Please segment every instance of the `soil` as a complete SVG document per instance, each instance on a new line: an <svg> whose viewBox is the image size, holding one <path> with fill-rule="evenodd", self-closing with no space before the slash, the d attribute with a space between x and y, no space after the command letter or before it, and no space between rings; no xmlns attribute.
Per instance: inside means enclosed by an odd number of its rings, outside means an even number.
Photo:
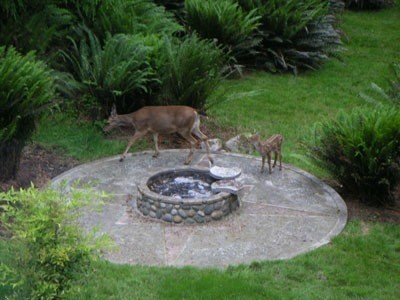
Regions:
<svg viewBox="0 0 400 300"><path fill-rule="evenodd" d="M36 187L41 187L54 177L72 168L80 163L78 160L67 156L63 153L56 149L49 149L35 143L31 143L24 149L18 173L15 179L7 182L0 182L0 191L6 191L12 187L17 188L24 188L28 187L32 184ZM367 222L384 222L400 224L400 187L397 189L395 206L386 208L369 206L360 202L355 196L343 191L337 183L333 182L325 182L334 188L342 197L347 204L348 212L348 218L361 220ZM160 136L160 149L171 148L177 148L188 147L185 142L171 135L169 136ZM213 125L207 122L207 127L212 128L211 132L202 127L203 132L211 138L215 135L226 141L229 134L232 137L232 130L227 130Z"/></svg>

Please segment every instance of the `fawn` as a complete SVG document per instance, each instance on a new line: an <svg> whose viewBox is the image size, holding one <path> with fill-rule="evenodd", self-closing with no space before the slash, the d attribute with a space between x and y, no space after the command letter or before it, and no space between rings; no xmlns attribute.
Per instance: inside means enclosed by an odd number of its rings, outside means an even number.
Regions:
<svg viewBox="0 0 400 300"><path fill-rule="evenodd" d="M262 158L262 163L260 172L263 173L264 171L265 159L268 158L269 175L272 173L271 166L271 153L274 151L275 155L273 167L277 166L276 165L277 159L279 156L280 167L279 165L279 170L282 170L282 158L281 147L283 140L283 136L279 134L275 134L268 138L265 142L261 142L258 134L250 136L249 141L255 148L260 154Z"/></svg>
<svg viewBox="0 0 400 300"><path fill-rule="evenodd" d="M190 151L188 156L185 161L185 164L190 164L193 154L193 149L197 141L193 136L194 135L204 142L209 160L212 164L213 162L209 152L208 137L199 130L200 118L198 112L193 108L186 106L146 106L132 113L121 115L117 114L115 105L114 105L104 131L108 132L115 127L122 126L133 126L135 129L135 133L129 142L124 152L121 156L120 161L123 161L130 148L138 138L142 137L148 133L152 133L155 146L155 152L153 157L159 156L158 141L158 134L165 134L178 133L191 144Z"/></svg>

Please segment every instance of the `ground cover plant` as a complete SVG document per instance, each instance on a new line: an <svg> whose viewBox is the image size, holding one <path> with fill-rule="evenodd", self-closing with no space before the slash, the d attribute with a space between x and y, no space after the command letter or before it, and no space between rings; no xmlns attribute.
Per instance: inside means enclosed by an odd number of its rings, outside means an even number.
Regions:
<svg viewBox="0 0 400 300"><path fill-rule="evenodd" d="M326 246L287 261L255 263L241 266L232 266L225 270L191 268L124 266L103 262L93 263L89 272L72 283L71 288L63 297L71 299L133 299L179 299L183 298L198 299L257 299L264 298L287 299L395 299L399 298L399 232L399 225L381 224L351 220L343 233ZM371 13L359 12L345 12L342 27L349 39L345 44L347 51L341 55L341 60L328 61L316 72L306 72L296 77L288 74L278 76L259 72L245 75L241 80L224 80L206 102L210 118L217 120L224 129L233 127L238 131L260 131L264 136L274 133L281 133L286 137L283 149L284 161L307 170L314 174L329 179L327 172L313 164L301 146L302 141L314 137L313 124L329 118L334 118L339 110L350 112L359 106L375 107L359 95L370 92L372 81L386 90L390 87L388 82L392 77L389 66L399 62L400 42L398 33L400 8L398 2L393 9ZM92 123L83 121L77 124L74 116L63 114L46 118L40 125L40 129L34 139L46 147L58 147L82 161L120 153L125 145L117 141L103 140L100 132ZM6 248L11 246L9 240L0 239L0 261L4 262L12 258ZM0 297L14 293L11 285L0 286ZM140 150L148 146L141 144L131 151Z"/></svg>

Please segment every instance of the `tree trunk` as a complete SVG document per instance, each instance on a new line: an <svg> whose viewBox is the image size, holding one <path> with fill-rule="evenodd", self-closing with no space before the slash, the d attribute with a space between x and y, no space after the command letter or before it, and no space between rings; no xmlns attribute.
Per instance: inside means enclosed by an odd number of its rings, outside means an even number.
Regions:
<svg viewBox="0 0 400 300"><path fill-rule="evenodd" d="M0 144L0 183L15 178L19 165L22 152L25 142L14 139L10 140Z"/></svg>

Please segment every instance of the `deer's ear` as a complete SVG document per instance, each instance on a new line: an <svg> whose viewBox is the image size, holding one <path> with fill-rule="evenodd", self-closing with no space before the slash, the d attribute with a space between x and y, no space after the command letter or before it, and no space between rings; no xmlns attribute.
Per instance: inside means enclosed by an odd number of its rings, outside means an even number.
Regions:
<svg viewBox="0 0 400 300"><path fill-rule="evenodd" d="M114 117L112 116L116 116L117 112L116 111L116 106L117 105L113 104L110 115L110 116Z"/></svg>

